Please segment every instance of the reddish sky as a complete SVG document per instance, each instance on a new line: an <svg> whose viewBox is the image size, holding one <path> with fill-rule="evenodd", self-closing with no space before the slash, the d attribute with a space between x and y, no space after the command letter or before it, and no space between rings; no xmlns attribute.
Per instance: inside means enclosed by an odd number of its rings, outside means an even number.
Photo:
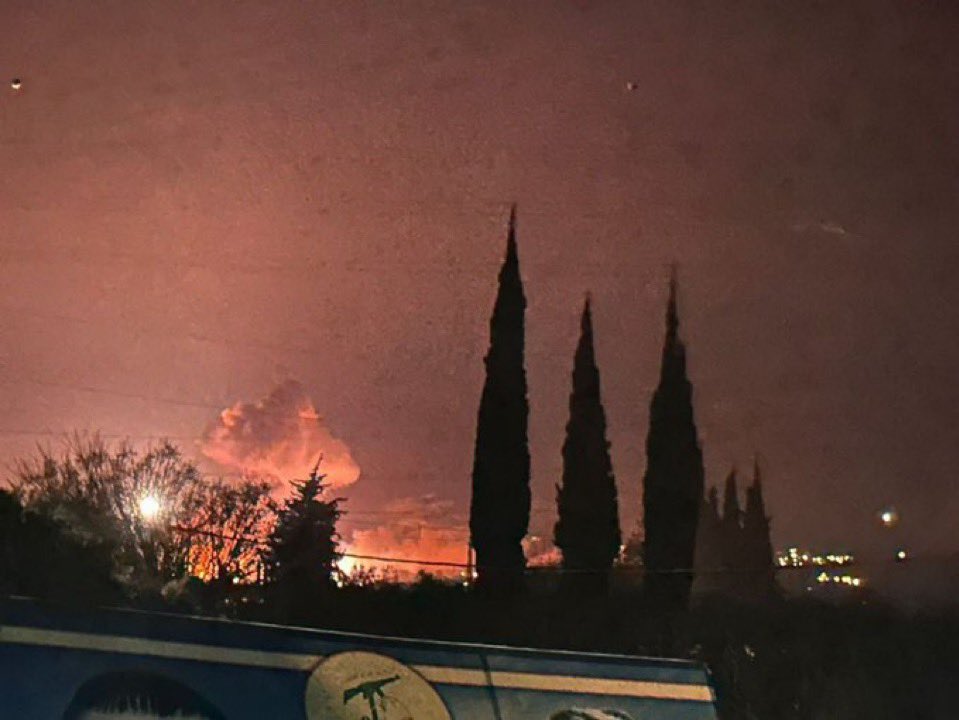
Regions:
<svg viewBox="0 0 959 720"><path fill-rule="evenodd" d="M578 316L586 289L595 297L597 343L625 527L636 525L648 405L657 374L667 263L680 262L682 317L710 481L762 453L776 541L882 549L894 541L875 528L875 510L894 503L903 515L897 538L918 549L954 549L959 455L959 281L959 204L959 76L959 9L950 3L829 2L783 3L624 2L169 2L4 0L0 22L0 76L22 77L22 90L0 89L0 453L27 452L42 432L94 427L108 434L173 435L192 451L221 408L266 397L280 381L296 379L362 472L347 492L357 528L381 511L406 512L413 497L453 526L465 517L476 409L508 203L518 201L521 265L526 284L535 532L550 528Z"/></svg>

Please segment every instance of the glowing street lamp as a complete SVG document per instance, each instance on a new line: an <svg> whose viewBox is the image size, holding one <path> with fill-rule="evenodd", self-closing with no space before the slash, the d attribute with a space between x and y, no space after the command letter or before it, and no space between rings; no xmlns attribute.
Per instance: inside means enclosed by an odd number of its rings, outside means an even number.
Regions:
<svg viewBox="0 0 959 720"><path fill-rule="evenodd" d="M154 521L158 516L161 509L161 504L159 498L155 495L151 494L147 494L140 499L138 506L140 514L146 521Z"/></svg>
<svg viewBox="0 0 959 720"><path fill-rule="evenodd" d="M879 518L883 526L889 528L895 526L898 522L899 516L895 509L891 508L887 508L880 513Z"/></svg>

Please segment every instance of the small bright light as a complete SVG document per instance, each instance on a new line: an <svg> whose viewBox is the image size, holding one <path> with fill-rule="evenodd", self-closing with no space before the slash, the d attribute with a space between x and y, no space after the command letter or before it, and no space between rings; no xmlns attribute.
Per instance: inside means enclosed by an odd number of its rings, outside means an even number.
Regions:
<svg viewBox="0 0 959 720"><path fill-rule="evenodd" d="M154 495L146 495L139 501L139 510L142 517L147 520L154 520L159 514L161 508L161 504L158 498Z"/></svg>
<svg viewBox="0 0 959 720"><path fill-rule="evenodd" d="M10 85L13 90L20 90L22 86L22 81L18 78L13 78Z"/></svg>
<svg viewBox="0 0 959 720"><path fill-rule="evenodd" d="M896 554L896 558L900 561L905 560L907 556L907 554L905 550L899 549Z"/></svg>
<svg viewBox="0 0 959 720"><path fill-rule="evenodd" d="M886 527L893 527L898 523L899 517L897 511L893 508L887 508L880 513L879 518L882 524Z"/></svg>

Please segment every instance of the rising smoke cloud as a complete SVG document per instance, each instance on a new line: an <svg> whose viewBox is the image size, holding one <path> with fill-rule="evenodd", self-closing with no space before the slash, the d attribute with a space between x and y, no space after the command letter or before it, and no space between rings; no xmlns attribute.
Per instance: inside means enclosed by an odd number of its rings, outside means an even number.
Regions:
<svg viewBox="0 0 959 720"><path fill-rule="evenodd" d="M201 453L221 466L240 473L266 475L284 481L306 478L322 453L323 459L321 468L330 487L342 487L352 484L359 478L360 470L346 443L336 437L326 425L302 385L295 380L287 380L274 388L267 397L255 402L239 402L221 412L219 417L204 433L200 448Z"/></svg>

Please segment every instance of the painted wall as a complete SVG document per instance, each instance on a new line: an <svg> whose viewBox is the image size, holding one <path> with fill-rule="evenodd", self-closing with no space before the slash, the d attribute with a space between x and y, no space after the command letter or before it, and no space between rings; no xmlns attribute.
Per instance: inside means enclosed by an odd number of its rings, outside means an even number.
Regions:
<svg viewBox="0 0 959 720"><path fill-rule="evenodd" d="M65 613L25 601L4 601L0 606L0 708L4 717L76 720L176 717L198 720L244 720L248 718L288 718L300 720L614 720L703 720L717 718L707 674L702 667L684 662L394 639L127 611Z"/></svg>

